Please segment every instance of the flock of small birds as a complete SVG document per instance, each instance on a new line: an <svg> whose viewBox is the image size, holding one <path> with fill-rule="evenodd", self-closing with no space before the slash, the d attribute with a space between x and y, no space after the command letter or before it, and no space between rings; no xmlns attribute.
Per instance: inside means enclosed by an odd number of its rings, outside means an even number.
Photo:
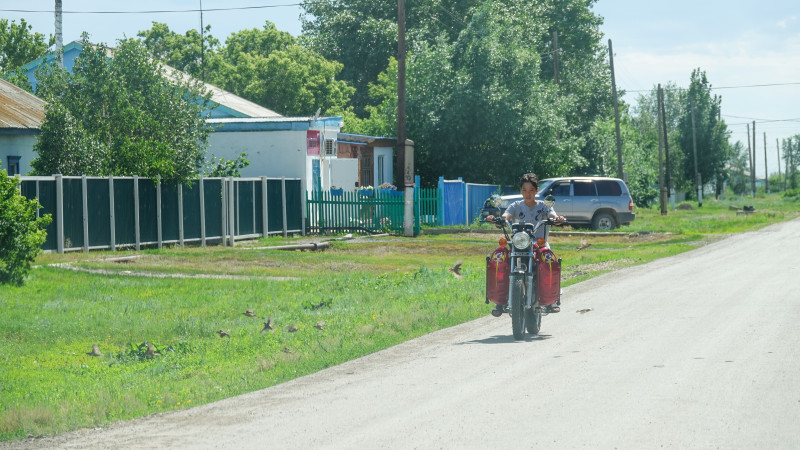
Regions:
<svg viewBox="0 0 800 450"><path fill-rule="evenodd" d="M275 331L275 325L272 316L268 316L266 321L263 322L263 327L260 331L261 334L267 333L271 333ZM153 344L149 340L146 344L145 356L148 357L160 356L161 354L157 352ZM100 350L98 344L93 344L91 351L86 353L86 355L97 357L103 357L104 355ZM285 328L285 331L292 333L299 331L299 327L295 324L291 324ZM216 333L221 338L230 338L230 333L220 328ZM251 308L242 313L242 314L247 317L257 318L258 317ZM313 327L321 331L325 330L325 321L318 321ZM295 353L287 347L282 350L286 353Z"/></svg>

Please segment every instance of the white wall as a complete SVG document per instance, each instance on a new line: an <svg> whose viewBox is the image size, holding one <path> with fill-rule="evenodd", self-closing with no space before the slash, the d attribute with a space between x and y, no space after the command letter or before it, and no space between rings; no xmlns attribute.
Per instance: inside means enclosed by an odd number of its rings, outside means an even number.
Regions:
<svg viewBox="0 0 800 450"><path fill-rule="evenodd" d="M214 132L210 134L207 152L209 160L212 155L230 160L239 157L243 151L247 154L246 158L250 161L250 165L240 171L243 177L258 177L262 176L296 178L306 179L306 130L276 130L274 131L252 131Z"/></svg>
<svg viewBox="0 0 800 450"><path fill-rule="evenodd" d="M345 190L350 191L355 189L355 184L358 180L358 159L352 158L344 158L340 159L330 159L331 171L331 178L328 188L332 185L344 188Z"/></svg>
<svg viewBox="0 0 800 450"><path fill-rule="evenodd" d="M0 167L7 170L8 156L20 156L20 175L28 175L31 169L30 164L37 155L33 150L37 138L32 135L0 135Z"/></svg>
<svg viewBox="0 0 800 450"><path fill-rule="evenodd" d="M403 180L398 180L396 184L393 179L393 165L394 161L393 157L394 149L391 147L374 147L374 182L376 187L384 182L388 182L397 186L401 185ZM383 156L383 166L381 169L380 164L381 160L380 156ZM383 179L380 179L381 172L383 175Z"/></svg>

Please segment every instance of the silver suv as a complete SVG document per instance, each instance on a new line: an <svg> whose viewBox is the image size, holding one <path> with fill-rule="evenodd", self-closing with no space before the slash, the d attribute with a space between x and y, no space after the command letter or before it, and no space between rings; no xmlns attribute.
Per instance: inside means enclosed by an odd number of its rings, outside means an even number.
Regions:
<svg viewBox="0 0 800 450"><path fill-rule="evenodd" d="M616 178L596 177L566 177L545 179L539 181L539 191L536 196L537 200L543 199L548 195L554 196L556 200L554 208L557 213L566 217L570 223L578 225L588 225L597 230L610 230L620 226L630 224L635 218L632 199L629 191L624 181Z"/></svg>

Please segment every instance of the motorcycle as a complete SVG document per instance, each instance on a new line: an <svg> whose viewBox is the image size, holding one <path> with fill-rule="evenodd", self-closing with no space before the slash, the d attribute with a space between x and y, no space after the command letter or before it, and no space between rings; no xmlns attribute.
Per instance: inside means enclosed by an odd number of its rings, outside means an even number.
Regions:
<svg viewBox="0 0 800 450"><path fill-rule="evenodd" d="M525 330L532 335L537 335L541 329L542 316L548 315L553 305L560 305L561 291L560 287L561 261L547 245L545 239L535 237L535 233L543 226L564 225L550 219L542 220L535 223L510 223L501 216L490 222L502 227L504 237L499 239L499 245L486 259L486 304L493 303L498 306L492 310L492 316L499 317L505 312L511 316L513 336L517 340L523 339ZM544 200L550 208L555 200L551 195Z"/></svg>

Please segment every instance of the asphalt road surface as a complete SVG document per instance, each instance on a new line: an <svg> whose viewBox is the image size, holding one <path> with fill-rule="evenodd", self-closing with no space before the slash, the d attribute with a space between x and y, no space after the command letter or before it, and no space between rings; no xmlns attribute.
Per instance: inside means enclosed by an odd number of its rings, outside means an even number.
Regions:
<svg viewBox="0 0 800 450"><path fill-rule="evenodd" d="M740 234L687 253L608 274L566 289L561 313L543 318L542 335L514 342L509 317L487 317L416 339L396 347L271 388L192 409L113 424L108 429L85 430L55 437L15 442L14 447L57 448L286 448L583 448L596 449L701 448L800 449L800 219L755 232Z"/></svg>

